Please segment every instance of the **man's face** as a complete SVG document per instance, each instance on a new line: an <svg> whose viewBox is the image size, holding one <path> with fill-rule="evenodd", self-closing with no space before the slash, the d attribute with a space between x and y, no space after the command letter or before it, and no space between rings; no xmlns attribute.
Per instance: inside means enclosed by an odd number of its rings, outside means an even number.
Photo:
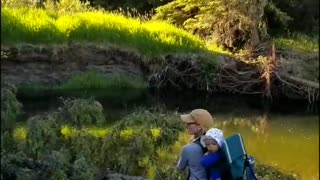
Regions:
<svg viewBox="0 0 320 180"><path fill-rule="evenodd" d="M208 151L215 152L217 152L219 150L219 146L217 142L215 141L217 140L211 139L206 139L205 142L205 146L207 147Z"/></svg>
<svg viewBox="0 0 320 180"><path fill-rule="evenodd" d="M188 129L188 134L193 135L198 133L201 129L199 125L195 123L187 123L186 125L187 131Z"/></svg>

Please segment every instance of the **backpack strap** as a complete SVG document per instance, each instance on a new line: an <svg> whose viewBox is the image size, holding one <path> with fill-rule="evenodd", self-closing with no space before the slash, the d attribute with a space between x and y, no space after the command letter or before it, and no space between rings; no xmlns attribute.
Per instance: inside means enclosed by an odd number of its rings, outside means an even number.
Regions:
<svg viewBox="0 0 320 180"><path fill-rule="evenodd" d="M202 146L201 141L200 143L200 138L197 139L191 143L194 143L200 146L202 150L202 151L204 155L207 151L207 148ZM187 180L189 180L190 176L190 170L189 168ZM210 175L208 171L206 169L207 173L207 179L209 179ZM197 177L196 177L197 179L199 178Z"/></svg>
<svg viewBox="0 0 320 180"><path fill-rule="evenodd" d="M191 143L194 143L198 145L202 148L203 154L207 152L207 148L202 146L201 141L200 143L200 138L197 139Z"/></svg>
<svg viewBox="0 0 320 180"><path fill-rule="evenodd" d="M248 167L255 180L258 180L254 173L252 168L251 168L247 154L245 156L244 167L242 175L243 173L243 177L245 172L245 171L247 167Z"/></svg>

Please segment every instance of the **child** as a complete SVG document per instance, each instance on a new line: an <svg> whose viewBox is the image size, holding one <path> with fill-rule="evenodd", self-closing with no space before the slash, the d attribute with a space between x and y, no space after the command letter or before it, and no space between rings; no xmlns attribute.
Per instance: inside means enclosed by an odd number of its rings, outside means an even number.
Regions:
<svg viewBox="0 0 320 180"><path fill-rule="evenodd" d="M210 175L210 180L221 180L221 176L222 174L219 165L224 162L221 161L223 161L221 147L223 145L224 141L223 132L220 130L216 128L211 128L206 132L204 140L206 148L208 150L202 158L201 162L204 167L209 171Z"/></svg>

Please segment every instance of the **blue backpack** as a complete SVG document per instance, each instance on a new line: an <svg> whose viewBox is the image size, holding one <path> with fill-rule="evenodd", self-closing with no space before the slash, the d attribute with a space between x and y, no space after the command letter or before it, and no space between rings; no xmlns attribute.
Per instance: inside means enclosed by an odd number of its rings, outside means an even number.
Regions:
<svg viewBox="0 0 320 180"><path fill-rule="evenodd" d="M244 179L249 180L257 180L257 179L254 173L254 159L252 156L248 156L245 149L242 137L239 133L237 133L225 139L225 144L221 147L223 152L226 157L227 163L228 165L229 177L224 179L240 180Z"/></svg>

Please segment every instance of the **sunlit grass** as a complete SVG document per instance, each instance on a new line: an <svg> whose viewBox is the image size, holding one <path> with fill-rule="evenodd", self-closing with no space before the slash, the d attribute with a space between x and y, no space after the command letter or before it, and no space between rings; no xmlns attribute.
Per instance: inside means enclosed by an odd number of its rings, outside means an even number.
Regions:
<svg viewBox="0 0 320 180"><path fill-rule="evenodd" d="M1 37L2 35L1 44L31 43L36 44L54 44L74 42L93 42L103 44L107 43L121 45L121 46L135 49L144 54L148 54L152 55L161 53L180 52L197 52L201 50L206 50L205 43L199 38L169 24L157 21L143 22L137 19L128 18L121 15L102 11L74 13L75 14L52 14L52 12L38 9L16 8L9 8L3 7L1 13Z"/></svg>
<svg viewBox="0 0 320 180"><path fill-rule="evenodd" d="M212 52L214 52L220 54L228 55L232 55L232 53L223 49L220 45L219 47L218 44L214 43L209 43L211 44L207 44L208 49Z"/></svg>
<svg viewBox="0 0 320 180"><path fill-rule="evenodd" d="M312 38L308 36L301 34L297 34L290 37L282 37L274 38L272 42L274 43L276 47L281 48L287 48L304 52L318 52L319 50L319 39L317 38Z"/></svg>

